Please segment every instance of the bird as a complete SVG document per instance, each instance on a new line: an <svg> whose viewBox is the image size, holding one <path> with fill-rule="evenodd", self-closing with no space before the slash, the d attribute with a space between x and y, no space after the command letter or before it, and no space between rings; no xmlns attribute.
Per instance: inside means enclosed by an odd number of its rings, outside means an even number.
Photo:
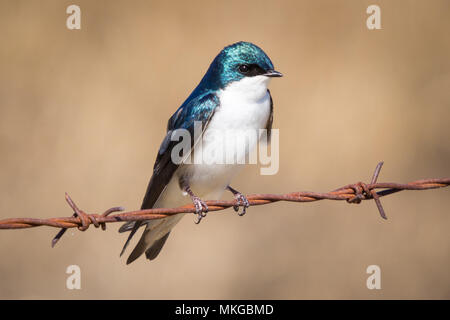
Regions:
<svg viewBox="0 0 450 320"><path fill-rule="evenodd" d="M284 76L274 69L274 65L266 53L258 46L250 42L241 41L227 46L215 57L198 85L168 120L166 134L160 146L154 165L152 174L140 209L179 207L191 203L195 206L196 224L207 215L208 207L204 200L219 199L226 190L230 191L236 200L235 212L243 208L239 215L244 215L249 205L249 201L243 194L230 186L231 181L242 168L239 161L255 148L255 141L239 140L233 148L226 144L228 140L237 138L245 130L253 130L266 129L269 137L273 119L273 101L268 86L271 78ZM140 227L145 227L140 239L125 263L130 264L145 253L147 260L153 260L157 257L174 227L186 213L181 213L159 219L127 222L120 227L119 232L130 232L120 255L124 253L133 236ZM208 163L187 161L187 155L201 152L205 153L221 147L237 161L230 163ZM173 161L173 154L178 142L172 137L183 129L190 134L190 151L181 154L183 161ZM196 137L194 133L196 124L201 124L201 137ZM202 147L199 152L195 147L202 140ZM211 133L215 133L210 140L203 139ZM244 146L245 153L235 151Z"/></svg>

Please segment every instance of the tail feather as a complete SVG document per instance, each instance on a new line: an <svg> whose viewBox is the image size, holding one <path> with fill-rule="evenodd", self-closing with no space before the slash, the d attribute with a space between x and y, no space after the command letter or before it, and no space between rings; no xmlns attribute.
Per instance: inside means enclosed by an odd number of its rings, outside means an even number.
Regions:
<svg viewBox="0 0 450 320"><path fill-rule="evenodd" d="M129 222L125 222L119 229L118 232L121 233L126 232L132 230L136 222L137 221L127 221Z"/></svg>
<svg viewBox="0 0 450 320"><path fill-rule="evenodd" d="M147 234L152 230L146 229L142 235L139 241L128 258L126 264L127 262L127 265L131 263L141 256L146 250L148 248L148 244L146 240L146 238ZM126 247L128 243L129 242L127 242L123 249L122 254Z"/></svg>
<svg viewBox="0 0 450 320"><path fill-rule="evenodd" d="M153 245L145 251L146 257L147 259L152 260L156 258L160 252L164 245L167 239L170 234L170 230L166 235L159 239L155 241Z"/></svg>
<svg viewBox="0 0 450 320"><path fill-rule="evenodd" d="M177 224L184 214L178 214L165 218L152 220L144 223L146 227L141 237L133 251L131 253L127 260L127 264L129 264L141 256L145 251L147 259L152 260L156 258L164 245L173 227ZM140 223L136 223L133 228L130 234L122 252L122 254L128 245L129 241L134 234L140 227Z"/></svg>
<svg viewBox="0 0 450 320"><path fill-rule="evenodd" d="M120 256L122 256L130 242L135 233L139 228L142 224L142 221L135 221L134 225L133 223L132 225L130 224L132 227L132 229L126 241L120 254ZM120 230L119 231L120 233ZM142 241L142 238L141 239Z"/></svg>

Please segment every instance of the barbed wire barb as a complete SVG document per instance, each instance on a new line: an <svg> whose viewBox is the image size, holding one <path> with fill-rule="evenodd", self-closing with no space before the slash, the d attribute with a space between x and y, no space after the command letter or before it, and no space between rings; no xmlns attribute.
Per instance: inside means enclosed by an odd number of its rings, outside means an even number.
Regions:
<svg viewBox="0 0 450 320"><path fill-rule="evenodd" d="M370 184L359 182L347 185L327 193L309 192L295 192L284 194L256 194L248 195L249 206L258 206L280 201L295 202L310 202L324 200L344 200L348 202L357 204L364 200L374 200L380 215L383 219L387 219L384 209L379 198L405 190L425 190L446 187L450 185L450 178L424 179L403 184L397 183L383 183L377 182L383 163L379 162L375 169ZM53 248L68 228L77 228L81 231L86 231L92 223L96 228L100 227L106 231L106 223L160 219L172 215L182 213L196 213L195 207L191 204L176 208L157 208L125 212L123 207L113 207L100 214L88 214L79 208L66 192L65 199L74 212L72 216L68 217L41 219L33 218L12 218L0 220L0 229L16 229L31 228L41 226L47 226L61 229L51 242ZM220 200L205 201L208 207L208 212L221 211L239 204L237 200L224 201Z"/></svg>

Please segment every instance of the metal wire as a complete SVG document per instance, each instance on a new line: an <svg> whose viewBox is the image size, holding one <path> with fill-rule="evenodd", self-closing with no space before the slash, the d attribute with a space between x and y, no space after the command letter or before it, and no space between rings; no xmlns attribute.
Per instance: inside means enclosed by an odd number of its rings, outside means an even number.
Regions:
<svg viewBox="0 0 450 320"><path fill-rule="evenodd" d="M263 205L279 201L298 202L309 202L323 200L344 200L350 203L359 203L363 200L373 199L376 203L379 213L383 219L387 219L379 198L404 190L426 190L450 186L450 178L445 178L418 180L404 184L396 183L376 183L383 163L382 161L377 165L370 184L360 182L347 185L327 193L309 192L295 192L284 194L252 194L247 196L250 206ZM105 231L107 223L158 219L180 213L195 213L195 207L191 205L175 208L158 208L118 213L112 213L125 210L121 207L111 208L101 214L88 214L79 209L66 192L66 200L75 213L70 217L41 219L31 218L15 218L0 220L0 229L19 229L46 226L54 227L62 229L51 242L53 247L67 229L76 227L83 232L92 224L96 227L101 227ZM215 201L206 201L210 212L218 211L237 206L237 200L227 201Z"/></svg>

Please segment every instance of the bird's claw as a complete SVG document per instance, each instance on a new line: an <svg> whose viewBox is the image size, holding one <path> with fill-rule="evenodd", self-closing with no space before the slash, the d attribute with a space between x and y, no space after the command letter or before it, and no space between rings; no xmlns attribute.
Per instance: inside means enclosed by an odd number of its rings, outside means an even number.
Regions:
<svg viewBox="0 0 450 320"><path fill-rule="evenodd" d="M245 215L246 211L246 210L250 205L250 204L247 198L242 194L238 192L234 196L237 202L237 204L233 206L233 210L234 209L236 213L237 211L239 216L241 216ZM240 206L244 207L243 208L242 212L238 212Z"/></svg>
<svg viewBox="0 0 450 320"><path fill-rule="evenodd" d="M198 197L197 198L196 196L192 198L193 203L195 207L195 214L197 215L197 219L194 223L199 224L202 219L202 218L206 217L206 215L209 209L206 203Z"/></svg>

